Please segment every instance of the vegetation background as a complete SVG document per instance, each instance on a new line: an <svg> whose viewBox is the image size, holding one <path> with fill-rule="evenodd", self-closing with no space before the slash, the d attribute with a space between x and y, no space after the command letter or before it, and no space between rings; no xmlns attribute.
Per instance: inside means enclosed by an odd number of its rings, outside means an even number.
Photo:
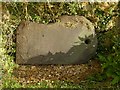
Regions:
<svg viewBox="0 0 120 90"><path fill-rule="evenodd" d="M2 80L1 84L1 88L22 88L20 87L29 88L58 88L62 88L60 87L67 88L80 88L82 89L86 87L91 88L95 88L104 87L105 83L107 88L115 87L116 88L120 88L120 23L119 25L120 19L120 2L111 3L109 2L99 2L101 3L95 2L71 2L67 3L63 2L55 3L57 2L46 2L42 3L34 2L23 2L19 3L15 2L7 2L5 3L1 2L2 8L2 15L1 28L1 34L0 36L2 40L0 42L0 57L1 61L0 66L0 80ZM27 20L39 23L42 23L47 24L56 22L58 18L63 15L80 15L84 16L91 21L94 25L97 34L98 42L98 47L97 54L95 58L101 63L101 71L98 73L88 77L86 81L81 81L80 84L74 84L67 82L56 82L52 83L47 81L43 82L40 82L35 85L27 85L21 84L15 80L13 79L13 75L12 73L14 69L19 67L20 66L14 63L16 48L15 38L16 34L15 33L16 29L21 21L23 20Z"/></svg>

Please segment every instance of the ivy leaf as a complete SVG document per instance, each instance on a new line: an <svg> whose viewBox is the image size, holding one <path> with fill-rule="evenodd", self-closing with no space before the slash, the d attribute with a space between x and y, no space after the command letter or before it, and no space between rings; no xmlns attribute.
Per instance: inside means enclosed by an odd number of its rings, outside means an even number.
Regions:
<svg viewBox="0 0 120 90"><path fill-rule="evenodd" d="M120 79L120 77L119 76L115 76L111 83L112 85L113 83L113 85L118 83Z"/></svg>

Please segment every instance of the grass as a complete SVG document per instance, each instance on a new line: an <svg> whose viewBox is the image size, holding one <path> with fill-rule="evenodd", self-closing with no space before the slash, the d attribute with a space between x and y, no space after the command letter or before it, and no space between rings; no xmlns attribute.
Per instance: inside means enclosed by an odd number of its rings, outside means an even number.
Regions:
<svg viewBox="0 0 120 90"><path fill-rule="evenodd" d="M16 3L13 2L9 3L2 3L3 7L3 11L2 22L0 22L2 25L1 29L2 33L2 35L0 35L0 39L3 38L0 42L0 57L1 61L0 65L0 69L4 75L2 76L3 88L81 88L79 89L88 88L115 88L113 87L120 88L119 81L116 84L116 78L115 80L115 84L111 84L111 79L114 80L113 78L120 77L119 70L119 66L120 64L115 64L116 65L114 69L111 68L112 71L117 70L116 73L117 71L119 72L115 74L118 75L112 78L113 73L110 72L106 73L109 69L111 66L108 65L108 60L110 59L104 55L107 54L109 56L114 55L113 57L116 55L120 56L119 52L119 48L118 37L115 37L119 32L113 34L113 32L107 33L109 34L104 34L104 32L107 32L111 30L115 25L115 21L116 17L120 16L119 14L120 8L119 10L120 3L117 4L115 3L73 3L75 2L69 3L21 3ZM15 41L15 32L17 27L22 20L26 20L47 24L53 22L55 22L60 15L82 15L89 19L94 25L96 29L96 32L98 36L99 43L98 54L103 56L99 57L95 57L101 61L101 66L104 65L102 70L103 72L102 73L91 76L86 80L80 82L80 84L74 84L69 82L63 81L47 81L39 82L35 84L25 84L17 82L18 81L14 79L14 75L12 73L14 69L19 67L20 66L14 63L15 55L16 50L15 49L16 46ZM109 44L104 45L104 40L105 40L112 37L109 36L113 36L110 42L114 45L115 49L108 45ZM116 58L117 63L119 59L120 58ZM112 61L113 62L113 58L112 58L109 63ZM112 66L113 64L114 63L111 63Z"/></svg>

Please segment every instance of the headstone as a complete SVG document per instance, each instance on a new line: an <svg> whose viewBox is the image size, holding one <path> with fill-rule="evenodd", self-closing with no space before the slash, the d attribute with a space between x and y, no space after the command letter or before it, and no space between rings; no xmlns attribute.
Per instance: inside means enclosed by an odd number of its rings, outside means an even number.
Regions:
<svg viewBox="0 0 120 90"><path fill-rule="evenodd" d="M97 39L95 33L94 27L91 22L84 17L82 16L61 16L58 22L54 23L47 24L41 24L33 22L25 21L20 24L17 30L17 36L16 45L17 43L16 52L16 63L19 64L78 64L85 63L95 54L97 45Z"/></svg>

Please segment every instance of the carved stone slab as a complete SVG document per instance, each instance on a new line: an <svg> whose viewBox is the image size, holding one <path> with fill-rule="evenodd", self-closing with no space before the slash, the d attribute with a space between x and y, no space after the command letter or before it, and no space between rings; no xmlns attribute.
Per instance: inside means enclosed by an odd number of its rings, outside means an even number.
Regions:
<svg viewBox="0 0 120 90"><path fill-rule="evenodd" d="M85 63L95 54L97 45L97 39L95 35L94 27L91 22L84 17L82 16L62 16L58 22L49 24L48 25L44 24L41 24L27 21L21 22L17 30L17 36L16 45L17 43L16 52L16 63L19 64L78 64Z"/></svg>

